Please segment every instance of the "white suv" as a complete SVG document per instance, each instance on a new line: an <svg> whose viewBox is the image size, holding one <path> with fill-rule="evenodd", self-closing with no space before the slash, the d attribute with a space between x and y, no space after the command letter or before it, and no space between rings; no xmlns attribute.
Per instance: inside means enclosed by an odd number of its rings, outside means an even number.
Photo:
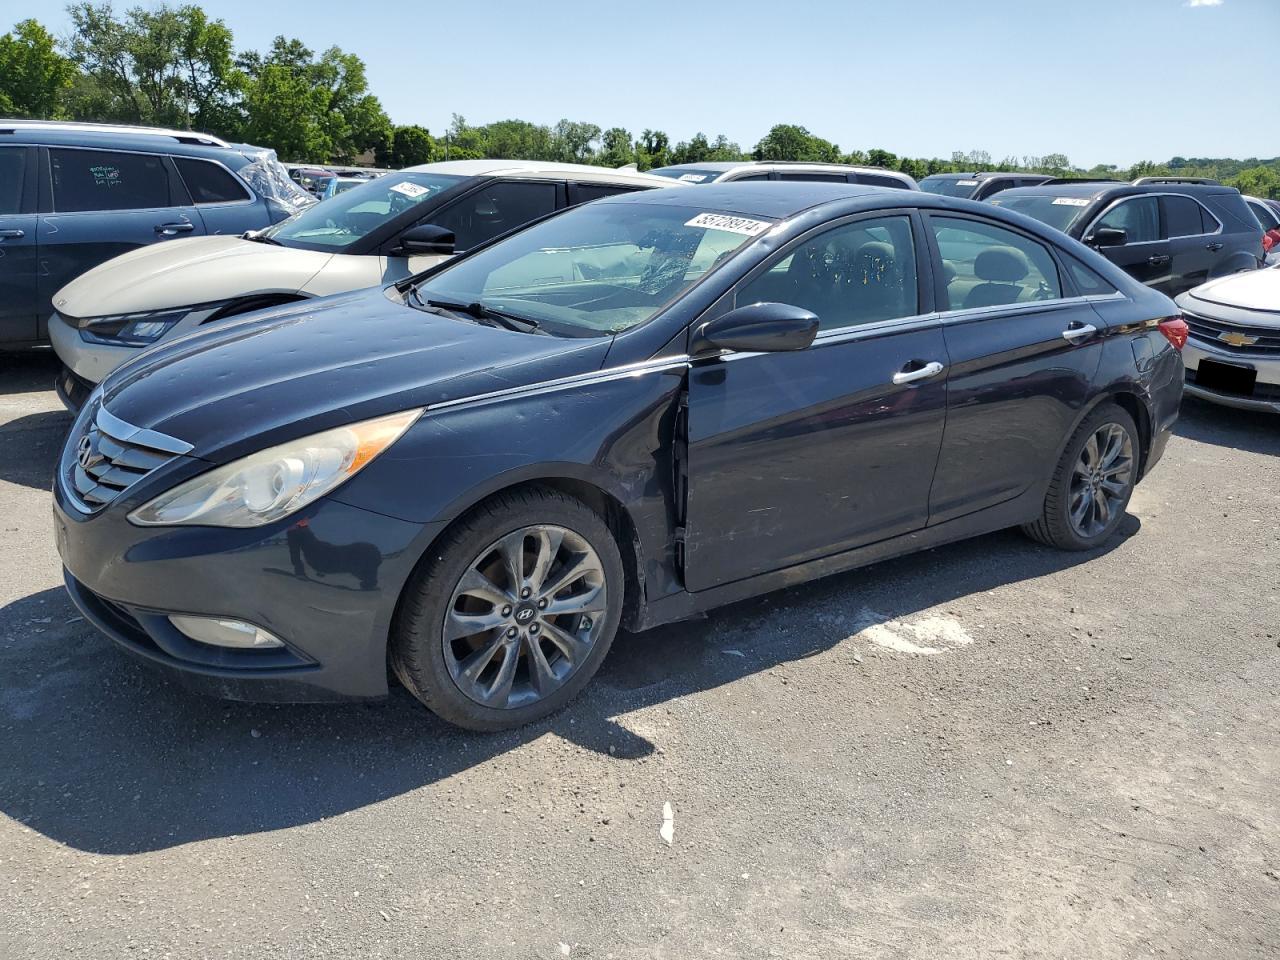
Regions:
<svg viewBox="0 0 1280 960"><path fill-rule="evenodd" d="M700 184L748 181L796 181L845 182L900 189L916 190L920 188L913 178L904 173L877 167L865 167L841 164L777 161L743 161L739 162L713 162L680 164L653 169L650 173L685 183Z"/></svg>
<svg viewBox="0 0 1280 960"><path fill-rule="evenodd" d="M345 191L267 229L238 236L211 236L170 242L129 252L86 272L57 292L48 332L64 368L55 385L64 402L74 410L110 371L145 348L191 331L204 324L289 302L393 282L559 209L617 193L673 186L668 178L586 165L529 161L467 160L427 164L391 173Z"/></svg>

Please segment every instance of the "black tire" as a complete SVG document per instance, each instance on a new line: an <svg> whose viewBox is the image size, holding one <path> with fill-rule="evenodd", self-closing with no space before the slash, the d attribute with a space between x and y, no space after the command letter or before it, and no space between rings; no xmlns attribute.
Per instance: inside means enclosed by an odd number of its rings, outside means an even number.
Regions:
<svg viewBox="0 0 1280 960"><path fill-rule="evenodd" d="M458 726L479 731L497 731L529 724L561 709L579 694L604 661L619 626L626 578L617 543L603 519L583 503L559 491L541 487L529 487L494 496L447 530L408 582L392 632L390 659L395 673L408 690L437 715ZM543 527L563 528L594 550L592 576L603 576L602 612L593 616L579 615L566 630L576 638L584 618L590 639L580 660L573 661L566 655L555 663L570 672L545 696L533 690L531 642L551 650L551 657L562 656L549 637L556 623L565 624L565 618L542 612L533 615L545 631L539 639L528 635L538 627L521 627L519 638L498 646L506 627L460 640L446 641L447 617L470 597L456 596L466 576L487 556L502 557L499 546L528 528ZM539 697L532 702L497 707L479 702L462 689L467 676L453 677L461 664L454 645L475 642L476 648L494 645L503 659L515 656L517 676L522 668L525 688ZM482 615L487 619L502 614L496 604ZM477 691L480 677L475 677L468 689ZM516 630L514 619L503 621ZM517 590L507 581L503 588Z"/></svg>
<svg viewBox="0 0 1280 960"><path fill-rule="evenodd" d="M1102 403L1086 417L1071 437L1056 468L1047 492L1041 517L1022 527L1023 532L1035 540L1059 549L1079 551L1096 549L1112 536L1123 519L1124 513L1138 478L1140 442L1137 428L1131 415L1115 403L1107 401ZM1087 444L1101 431L1111 429L1111 424L1124 431L1128 438L1131 462L1123 493L1109 507L1109 519L1098 531L1081 530L1072 520L1073 482Z"/></svg>

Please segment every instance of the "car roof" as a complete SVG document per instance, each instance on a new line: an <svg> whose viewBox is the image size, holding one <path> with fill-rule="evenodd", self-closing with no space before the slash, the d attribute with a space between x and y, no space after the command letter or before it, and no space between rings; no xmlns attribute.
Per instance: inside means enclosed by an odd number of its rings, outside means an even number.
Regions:
<svg viewBox="0 0 1280 960"><path fill-rule="evenodd" d="M1072 197L1093 200L1105 197L1150 194L1183 193L1194 196L1210 194L1237 193L1236 189L1220 185L1155 183L1147 184L1134 184L1122 181L1082 181L1078 183L1066 182L1048 182L1033 186L1014 188L1001 192L1001 198L1013 196L1039 196Z"/></svg>
<svg viewBox="0 0 1280 960"><path fill-rule="evenodd" d="M600 203L628 202L687 206L709 211L720 211L737 215L784 219L823 204L839 201L854 201L866 198L884 198L887 206L891 198L900 203L905 192L894 188L854 184L811 181L763 182L730 182L714 182L692 189L673 184L668 188L640 193L622 194L596 201Z"/></svg>
<svg viewBox="0 0 1280 960"><path fill-rule="evenodd" d="M1010 171L977 171L968 173L954 172L933 174L923 179L942 180L967 180L972 179L982 181L1001 178L1015 178L1019 179L1036 178L1043 180L1053 179L1048 175Z"/></svg>
<svg viewBox="0 0 1280 960"><path fill-rule="evenodd" d="M618 169L594 165L546 161L498 159L472 159L436 162L405 168L407 172L431 172L460 176L492 176L527 177L550 176L593 181L667 187L673 185L669 179L630 169Z"/></svg>
<svg viewBox="0 0 1280 960"><path fill-rule="evenodd" d="M240 158L238 165L260 154L271 152L270 148L240 143L230 143L210 134L196 131L118 124L7 119L0 119L0 142L12 142L152 152L159 150L171 155L210 156L231 159Z"/></svg>
<svg viewBox="0 0 1280 960"><path fill-rule="evenodd" d="M665 170L688 170L709 171L724 173L740 169L793 169L840 172L854 172L889 176L897 179L910 180L910 176L900 171L879 167L809 161L710 161L667 165L661 168Z"/></svg>

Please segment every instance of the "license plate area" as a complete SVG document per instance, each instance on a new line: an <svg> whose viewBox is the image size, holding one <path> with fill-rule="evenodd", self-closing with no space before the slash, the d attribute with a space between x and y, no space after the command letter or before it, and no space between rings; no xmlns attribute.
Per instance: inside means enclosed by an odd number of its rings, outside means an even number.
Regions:
<svg viewBox="0 0 1280 960"><path fill-rule="evenodd" d="M1241 396L1252 396L1256 385L1257 373L1255 369L1203 358L1197 367L1196 384L1216 392Z"/></svg>

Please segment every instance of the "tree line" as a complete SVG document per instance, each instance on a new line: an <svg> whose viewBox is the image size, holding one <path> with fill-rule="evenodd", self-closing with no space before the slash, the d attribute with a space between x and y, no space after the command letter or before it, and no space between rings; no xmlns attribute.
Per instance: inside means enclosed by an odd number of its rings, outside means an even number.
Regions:
<svg viewBox="0 0 1280 960"><path fill-rule="evenodd" d="M1222 180L1248 194L1280 198L1280 158L1244 160L1176 157L1163 163L1077 167L1064 154L995 158L983 150L956 151L948 158L912 158L881 148L846 150L796 124L776 124L749 150L721 135L709 137L702 132L676 143L662 130L644 129L637 136L627 129L565 119L551 126L512 118L475 126L456 113L448 129L435 135L420 125L393 125L377 97L370 92L363 59L334 46L318 54L298 39L278 35L267 51L236 51L231 29L195 4L132 7L118 14L110 2L83 2L67 7L73 27L66 38L57 39L35 19L24 20L0 38L0 116L120 122L198 130L274 148L285 161L349 163L371 153L379 166L400 167L440 160L494 157L588 163L615 167L634 164L641 170L678 163L755 160L840 162L899 170L918 179L936 173L995 170L1125 179L1155 175L1207 176Z"/></svg>

